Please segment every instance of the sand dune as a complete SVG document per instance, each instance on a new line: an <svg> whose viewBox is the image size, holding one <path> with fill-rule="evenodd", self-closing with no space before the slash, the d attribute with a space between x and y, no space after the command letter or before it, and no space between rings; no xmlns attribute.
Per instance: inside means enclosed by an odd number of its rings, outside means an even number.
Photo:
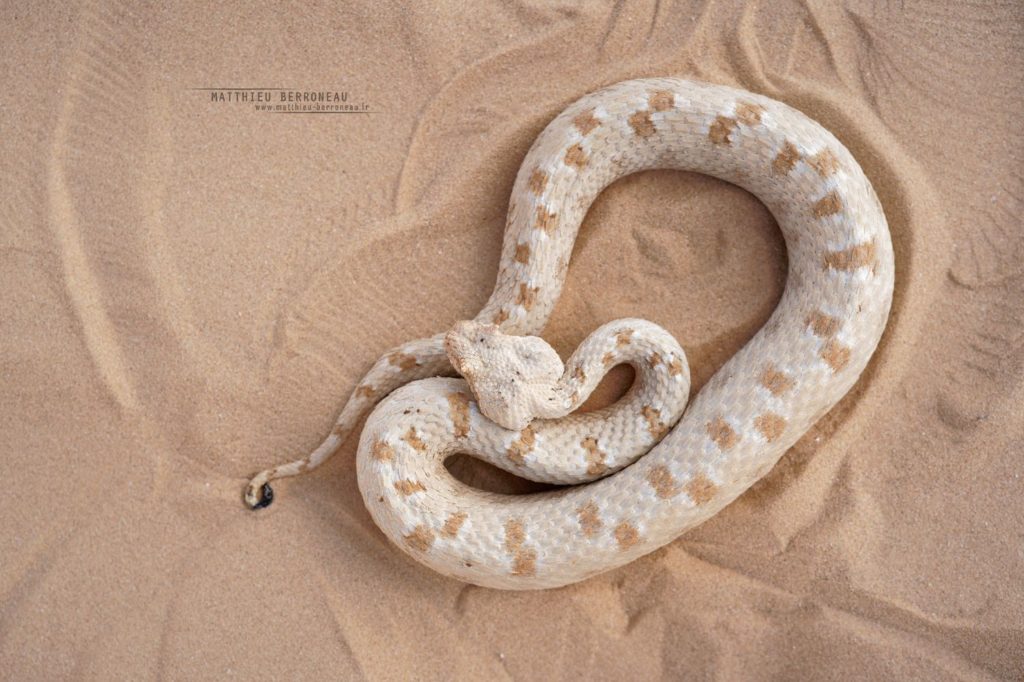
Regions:
<svg viewBox="0 0 1024 682"><path fill-rule="evenodd" d="M9 679L451 678L674 679L1020 679L1024 674L1024 564L1020 462L1024 453L1024 132L1024 11L1019 3L787 2L774 3L443 4L365 3L329 8L240 4L209 9L88 1L73 9L56 4L3 8L0 185L0 340L0 664ZM351 442L318 472L277 485L278 502L257 515L242 507L240 493L250 473L304 453L319 443L357 380L383 350L476 314L493 285L509 193L520 162L543 125L579 96L620 79L677 74L747 88L787 102L820 121L851 149L878 190L892 230L898 271L893 314L879 351L854 391L808 433L764 480L710 522L630 566L556 592L509 594L467 586L433 575L390 547L364 510L356 485ZM564 293L545 336L566 356L596 326L618 317L646 317L672 330L688 353L696 389L767 320L785 284L786 252L772 215L749 193L708 177L665 171L626 177L601 194L583 225ZM258 110L253 101L216 101L203 88L256 88L261 92L341 92L370 113L298 116ZM534 488L475 462L452 465L466 481L504 492ZM597 403L612 401L628 387L630 372L616 369L600 388Z"/></svg>

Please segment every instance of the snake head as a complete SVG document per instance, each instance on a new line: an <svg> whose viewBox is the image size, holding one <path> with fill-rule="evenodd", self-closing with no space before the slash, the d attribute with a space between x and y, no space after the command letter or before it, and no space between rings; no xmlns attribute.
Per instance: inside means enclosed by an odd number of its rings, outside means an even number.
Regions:
<svg viewBox="0 0 1024 682"><path fill-rule="evenodd" d="M515 336L503 334L495 325L464 321L456 324L445 338L445 348L452 365L467 381L476 397L480 410L485 416L506 429L521 430L535 418L547 414L557 397L556 385L564 372L564 366L556 351L541 338L533 336Z"/></svg>

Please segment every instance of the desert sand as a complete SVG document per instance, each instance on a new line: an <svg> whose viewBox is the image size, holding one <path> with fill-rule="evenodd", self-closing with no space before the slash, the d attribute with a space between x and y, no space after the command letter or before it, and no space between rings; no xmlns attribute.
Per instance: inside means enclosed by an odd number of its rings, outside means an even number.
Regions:
<svg viewBox="0 0 1024 682"><path fill-rule="evenodd" d="M3 94L0 98L0 383L0 670L11 680L110 679L1020 679L1024 674L1024 265L1024 10L1020 3L782 2L652 2L622 3L348 3L331 7L243 2L211 8L111 3L5 3L0 24ZM824 123L855 153L883 202L896 248L897 282L892 317L877 354L853 392L807 434L762 481L711 521L640 561L575 586L542 593L506 593L468 586L434 575L389 545L365 511L356 485L353 441L317 472L277 484L275 504L256 514L241 504L242 486L256 470L300 456L320 443L361 374L388 348L473 316L491 292L514 173L545 123L578 97L621 79L673 74L742 87L782 100ZM773 216L749 193L705 176L663 171L622 178L599 197L581 229L566 288L545 336L565 356L595 327L616 317L643 316L672 330L688 353L697 390L764 322L783 292L786 252ZM220 93L273 87L272 92L341 92L366 114L280 115ZM462 479L496 491L537 489L469 460L451 465ZM617 368L593 402L606 405L627 389L631 373Z"/></svg>

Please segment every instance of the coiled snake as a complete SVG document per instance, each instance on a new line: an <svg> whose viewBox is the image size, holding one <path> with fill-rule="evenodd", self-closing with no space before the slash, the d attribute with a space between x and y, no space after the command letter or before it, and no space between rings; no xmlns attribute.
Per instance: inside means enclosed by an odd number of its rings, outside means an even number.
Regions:
<svg viewBox="0 0 1024 682"><path fill-rule="evenodd" d="M373 519L396 546L435 571L475 584L506 589L547 588L571 583L626 563L665 544L722 509L771 469L782 454L853 386L877 346L890 310L895 272L887 223L873 188L848 150L820 125L783 103L738 89L671 78L628 80L583 97L554 119L538 137L521 166L513 189L496 288L475 321L459 323L447 333L405 344L382 357L357 386L325 442L306 458L258 474L247 488L245 500L254 509L270 502L269 480L294 475L322 464L375 404L360 437L357 460L359 488ZM576 233L589 206L604 186L629 173L658 167L699 172L737 184L759 198L775 216L788 246L788 277L782 299L766 325L709 380L684 411L690 376L683 351L666 331L643 320L616 320L588 337L564 367L554 351L537 337L560 295ZM579 485L517 497L486 492L462 484L445 469L444 459L457 452L474 454L528 479ZM637 382L621 401L597 412L570 415L610 367L625 362L637 368ZM439 378L455 367L466 379Z"/></svg>

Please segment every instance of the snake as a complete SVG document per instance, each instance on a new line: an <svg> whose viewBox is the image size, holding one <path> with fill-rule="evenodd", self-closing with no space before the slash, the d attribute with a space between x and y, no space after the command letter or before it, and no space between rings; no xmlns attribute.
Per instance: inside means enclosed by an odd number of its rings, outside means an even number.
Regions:
<svg viewBox="0 0 1024 682"><path fill-rule="evenodd" d="M356 386L324 442L305 457L261 472L250 481L243 498L252 509L268 505L274 496L269 482L321 466L365 417L356 455L358 485L367 510L385 536L412 559L450 578L490 588L518 590L560 587L620 567L669 543L726 507L773 468L783 454L856 384L881 340L892 304L895 270L889 226L874 188L849 150L824 127L788 104L738 88L672 77L626 80L583 96L554 118L534 141L515 177L504 234L496 286L480 313L428 338L411 341L384 353ZM689 365L673 336L653 322L630 318L608 322L585 339L565 363L540 336L564 285L575 239L588 208L603 189L623 176L653 168L699 172L739 186L759 199L775 218L787 247L787 276L781 298L765 324L691 398ZM511 495L478 489L454 477L444 463L456 453L478 457L521 477L560 485L541 492ZM611 366L632 364L637 378L622 399L597 411L577 410Z"/></svg>

